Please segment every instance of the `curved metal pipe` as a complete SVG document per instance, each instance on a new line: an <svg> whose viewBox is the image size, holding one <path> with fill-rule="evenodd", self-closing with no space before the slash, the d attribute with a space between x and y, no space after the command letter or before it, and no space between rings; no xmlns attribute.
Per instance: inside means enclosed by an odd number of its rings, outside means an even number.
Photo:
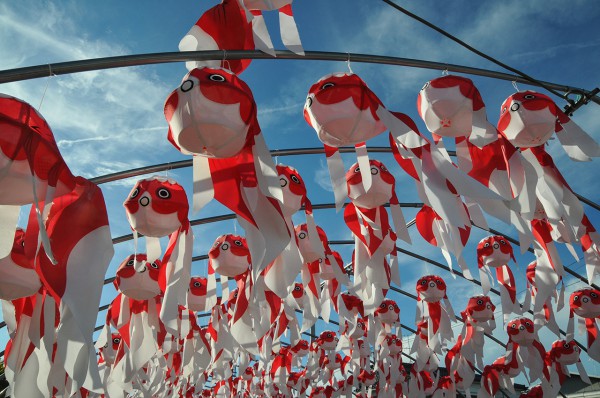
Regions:
<svg viewBox="0 0 600 398"><path fill-rule="evenodd" d="M242 59L300 60L338 61L402 66L454 72L475 75L508 81L514 81L536 86L537 84L517 75L459 65L415 59L365 54L312 51L306 51L303 56L284 50L276 50L276 58L257 50L217 50L210 51L168 52L139 54L99 58L40 65L0 71L0 83L4 83L58 75L122 67L190 61L222 60L226 58L231 60ZM539 82L545 86L552 89L565 92L574 91L590 95L589 90L543 81ZM594 95L589 98L600 105L600 97Z"/></svg>

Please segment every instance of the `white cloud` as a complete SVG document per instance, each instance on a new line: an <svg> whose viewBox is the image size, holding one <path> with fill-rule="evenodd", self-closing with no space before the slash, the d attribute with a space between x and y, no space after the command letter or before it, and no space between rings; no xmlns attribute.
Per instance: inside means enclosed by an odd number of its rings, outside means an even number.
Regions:
<svg viewBox="0 0 600 398"><path fill-rule="evenodd" d="M315 171L314 178L314 182L318 184L321 188L329 192L333 192L329 171L327 167L326 162L320 159L320 168Z"/></svg>

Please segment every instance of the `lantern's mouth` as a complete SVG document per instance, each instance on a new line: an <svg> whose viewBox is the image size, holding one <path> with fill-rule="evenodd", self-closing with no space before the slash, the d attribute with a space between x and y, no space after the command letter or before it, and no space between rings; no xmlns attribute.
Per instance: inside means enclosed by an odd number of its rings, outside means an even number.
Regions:
<svg viewBox="0 0 600 398"><path fill-rule="evenodd" d="M139 202L141 206L145 207L149 205L150 201L148 197L142 197L139 201Z"/></svg>

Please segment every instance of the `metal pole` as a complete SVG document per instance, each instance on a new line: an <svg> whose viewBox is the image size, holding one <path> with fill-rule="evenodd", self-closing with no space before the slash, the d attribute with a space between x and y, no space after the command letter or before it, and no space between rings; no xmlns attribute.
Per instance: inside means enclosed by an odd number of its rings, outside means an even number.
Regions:
<svg viewBox="0 0 600 398"><path fill-rule="evenodd" d="M447 71L487 77L501 80L514 81L535 86L536 84L520 76L489 70L459 65L405 58L364 54L332 52L306 51L304 56L298 55L288 51L276 50L276 58L257 50L232 50L222 51L211 51L169 52L140 54L99 58L66 62L33 66L0 71L0 83L4 83L46 77L50 75L59 75L113 68L190 61L221 60L225 58L232 60L243 59L301 60L338 61L392 65ZM591 91L575 87L548 82L540 81L545 87L564 92L577 92L590 95ZM589 98L600 105L600 97L594 95Z"/></svg>

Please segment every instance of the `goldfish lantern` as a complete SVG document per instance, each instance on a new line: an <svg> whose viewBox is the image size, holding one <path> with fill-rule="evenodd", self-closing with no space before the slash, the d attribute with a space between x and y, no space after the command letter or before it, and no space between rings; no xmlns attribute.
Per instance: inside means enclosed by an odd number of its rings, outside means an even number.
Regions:
<svg viewBox="0 0 600 398"><path fill-rule="evenodd" d="M400 309L398 305L394 300L390 299L384 299L374 313L374 316L380 321L384 328L385 334L392 333L392 326L397 326L400 321Z"/></svg>
<svg viewBox="0 0 600 398"><path fill-rule="evenodd" d="M43 215L43 203L51 203L53 198L69 192L75 188L75 178L62 158L52 132L45 119L28 103L11 96L0 93L0 181L3 187L0 198L2 224L0 226L0 258L6 257L11 251L21 205L33 204ZM51 250L44 218L40 217L39 221L40 237L43 247L52 262L56 263Z"/></svg>
<svg viewBox="0 0 600 398"><path fill-rule="evenodd" d="M162 259L163 267L160 281L161 289L164 293L161 310L161 319L171 334L176 335L178 306L186 303L191 267L191 258L193 242L193 236L188 218L189 205L185 191L177 181L157 176L138 181L124 203L128 219L134 231L134 238L140 233L146 236L147 261L151 263L162 254L159 237L169 236L169 242ZM143 263L137 261L136 266L139 270Z"/></svg>
<svg viewBox="0 0 600 398"><path fill-rule="evenodd" d="M157 238L167 236L179 230L189 227L188 215L189 207L185 190L176 181L157 176L146 179L139 180L133 188L124 204L127 216L133 230L148 237ZM148 255L148 260L153 261L161 255L161 251L158 241L154 239L148 242L148 251L152 250L152 254ZM139 262L140 266L145 264Z"/></svg>
<svg viewBox="0 0 600 398"><path fill-rule="evenodd" d="M278 174L283 197L281 208L286 223L290 231L294 230L294 226L292 220L292 216L296 213L304 206L304 210L306 217L306 225L305 238L309 235L317 237L318 234L314 220L311 203L307 196L306 186L298 171L292 167L279 164L276 167ZM299 252L298 244L296 236L291 236L287 246L283 252L271 263L267 267L264 272L264 279L267 287L280 297L285 298L301 270L303 261ZM318 252L321 251L319 239L308 239L313 246L313 250Z"/></svg>
<svg viewBox="0 0 600 398"><path fill-rule="evenodd" d="M495 319L494 315L495 307L488 296L481 295L470 298L465 309L461 314L464 322L464 328L461 334L462 341L460 345L460 354L470 363L475 363L478 367L482 367L483 363L483 356L484 334L491 333L495 326Z"/></svg>
<svg viewBox="0 0 600 398"><path fill-rule="evenodd" d="M519 303L516 299L516 283L512 272L508 264L511 259L516 262L510 242L503 236L496 235L487 237L481 240L477 247L477 259L483 293L486 294L490 291L491 268L496 269L496 277L501 287L501 294L502 310L506 321L510 313L520 313Z"/></svg>
<svg viewBox="0 0 600 398"><path fill-rule="evenodd" d="M290 232L286 224L279 205L283 200L274 164L260 130L253 94L247 84L229 71L204 67L190 71L183 79L182 83L166 100L164 113L169 125L168 140L183 154L193 155L194 171L194 210L198 211L214 198L234 212L246 233L249 248L254 262L256 276L275 258L279 255L289 242Z"/></svg>
<svg viewBox="0 0 600 398"><path fill-rule="evenodd" d="M353 145L356 149L365 191L369 190L372 182L365 141L378 135L386 130L386 126L382 123L378 114L381 109L385 109L381 102L358 75L350 73L336 73L324 77L311 86L304 109L304 117L308 124L314 128L319 138L324 143L337 210L341 208L346 196L344 185L344 167L338 148L342 146Z"/></svg>
<svg viewBox="0 0 600 398"><path fill-rule="evenodd" d="M428 339L429 345L436 353L444 342L453 338L453 332L451 326L451 320L455 320L454 312L446 294L446 285L444 281L441 277L434 275L422 276L416 283L417 299L417 322L423 321L427 322Z"/></svg>
<svg viewBox="0 0 600 398"><path fill-rule="evenodd" d="M190 277L190 284L187 299L187 306L190 310L207 312L211 310L214 305L216 305L216 284L209 281L207 277Z"/></svg>
<svg viewBox="0 0 600 398"><path fill-rule="evenodd" d="M182 153L190 155L194 154L214 158L229 158L238 154L253 135L261 133L256 121L256 105L250 88L233 73L223 69L202 67L194 69L183 78L181 86L168 97L165 106L165 113L169 126L168 140L179 149Z"/></svg>
<svg viewBox="0 0 600 398"><path fill-rule="evenodd" d="M487 121L485 106L478 90L470 79L458 76L448 75L428 81L420 92L417 101L417 108L428 129L433 135L436 142L442 137L451 137L455 139L458 163L459 168L473 178L508 200L518 196L523 187L524 171L520 154L505 138L499 135L495 127ZM516 212L503 203L497 202L492 204L481 203L490 214L506 222L518 220ZM525 222L520 222L516 225L521 233L527 232Z"/></svg>
<svg viewBox="0 0 600 398"><path fill-rule="evenodd" d="M549 381L549 374L544 362L545 354L545 350L543 346L540 342L534 330L534 325L532 321L525 317L520 317L512 320L507 323L507 333L509 336L509 343L507 346L507 351L510 355L525 358L520 366L526 365L529 369L529 377L532 382L543 376L542 380Z"/></svg>
<svg viewBox="0 0 600 398"><path fill-rule="evenodd" d="M304 55L304 51L302 47L298 31L293 14L291 4L294 0L240 0L248 11L249 10L252 16L252 28L257 49L275 56L274 48L272 43L265 23L262 14L263 11L279 10L279 22L282 42L287 49L299 55Z"/></svg>
<svg viewBox="0 0 600 398"><path fill-rule="evenodd" d="M557 395L562 385L570 374L567 366L575 364L579 373L580 378L587 384L592 384L580 359L580 355L581 351L578 345L574 341L568 342L565 340L558 340L553 343L551 348L547 355L547 359L550 370L550 382L552 386L553 392Z"/></svg>
<svg viewBox="0 0 600 398"><path fill-rule="evenodd" d="M38 213L34 205L31 210L25 237L25 255L34 260L34 266L44 286L52 297L60 311L60 316L55 318L62 325L56 332L56 352L63 360L64 369L77 385L91 386L100 383L92 337L96 321L96 314L100 301L105 274L114 253L104 198L101 190L93 183L82 177L74 177L74 190L59 196L54 196L45 224L49 239L53 243L55 264L43 252L38 250L38 238L40 231ZM51 323L51 319L43 321Z"/></svg>
<svg viewBox="0 0 600 398"><path fill-rule="evenodd" d="M25 238L25 231L19 228L17 228L12 249L8 256L0 259L0 299L8 301L33 295L40 289L41 285L40 279L36 271L33 267L33 263L25 256L24 242Z"/></svg>
<svg viewBox="0 0 600 398"><path fill-rule="evenodd" d="M355 236L362 242L362 246L357 242L355 262L363 263L370 261L364 257L367 253L369 258L373 260L373 265L380 268L383 263L382 255L392 254L392 262L390 266L394 282L400 284L399 275L394 258L396 252L395 247L396 233L391 229L384 205L389 202L394 224L400 238L409 243L411 242L400 206L394 189L395 181L394 177L382 163L376 160L369 160L371 179L371 187L367 191L362 182L362 174L358 163L354 164L345 175L349 197L352 203L346 207L344 214L345 221ZM375 270L374 275L369 275L375 284L376 276L384 273ZM381 281L380 285L385 288L389 288L389 281ZM358 264L358 268L362 268L362 265ZM378 248L382 249L378 254Z"/></svg>
<svg viewBox="0 0 600 398"><path fill-rule="evenodd" d="M295 232L298 242L298 246L304 263L309 264L324 258L326 254L326 250L329 246L327 236L324 230L320 227L316 225L317 234L318 238L311 235L309 235L308 226L307 224L302 224L295 227Z"/></svg>
<svg viewBox="0 0 600 398"><path fill-rule="evenodd" d="M249 270L251 264L250 257L250 253L247 246L246 239L238 235L229 234L219 236L216 240L208 254L210 264L213 270L224 276L233 278Z"/></svg>
<svg viewBox="0 0 600 398"><path fill-rule="evenodd" d="M417 107L419 114L425 123L428 130L432 132L435 137L451 137L455 138L466 137L474 144L481 147L497 139L496 129L487 120L485 106L479 92L470 79L452 75L446 75L427 82L421 90L417 99Z"/></svg>
<svg viewBox="0 0 600 398"><path fill-rule="evenodd" d="M570 295L570 313L569 324L567 330L567 341L572 341L574 334L574 316L575 314L584 319L587 332L587 354L593 359L600 362L600 340L597 339L598 333L598 328L596 319L600 316L600 291L592 288L586 288L577 290Z"/></svg>
<svg viewBox="0 0 600 398"><path fill-rule="evenodd" d="M508 97L501 106L501 113L497 128L517 147L526 148L542 146L555 132L568 156L575 160L588 161L592 157L600 157L600 146L574 122L546 95L532 91L522 91Z"/></svg>
<svg viewBox="0 0 600 398"><path fill-rule="evenodd" d="M179 51L235 50L254 50L254 43L251 24L246 13L239 0L223 0L220 4L216 5L205 12L179 43ZM239 74L248 67L251 61L250 59L234 60L199 61L187 61L186 66L188 70L204 66L213 67L225 67L234 73Z"/></svg>
<svg viewBox="0 0 600 398"><path fill-rule="evenodd" d="M119 266L116 273L116 277L114 281L115 288L120 291L126 296L135 300L148 300L155 297L161 293L158 282L161 263L159 259L151 263L146 262L147 258L145 254L129 255ZM145 264L137 271L135 267L137 261Z"/></svg>

